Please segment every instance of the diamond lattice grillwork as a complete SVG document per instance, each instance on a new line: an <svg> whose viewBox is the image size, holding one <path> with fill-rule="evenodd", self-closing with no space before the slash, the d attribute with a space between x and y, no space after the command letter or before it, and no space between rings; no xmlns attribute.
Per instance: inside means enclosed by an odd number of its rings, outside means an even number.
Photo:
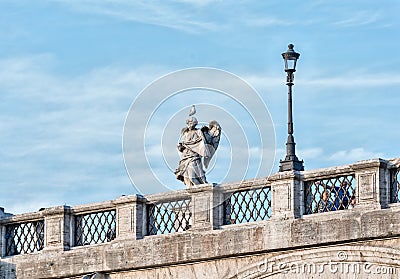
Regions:
<svg viewBox="0 0 400 279"><path fill-rule="evenodd" d="M44 220L29 222L24 223L7 225L5 228L5 234L6 256L10 256L20 254L32 253L38 251L42 250L44 246Z"/></svg>
<svg viewBox="0 0 400 279"><path fill-rule="evenodd" d="M354 175L350 175L346 176L341 176L305 182L305 204L306 210L305 214L309 214L326 212L339 210L348 209L352 198L355 199L355 182Z"/></svg>
<svg viewBox="0 0 400 279"><path fill-rule="evenodd" d="M156 235L184 231L188 230L191 226L191 218L192 214L190 210L190 199L185 199L181 200L156 203L148 205L148 235Z"/></svg>
<svg viewBox="0 0 400 279"><path fill-rule="evenodd" d="M391 172L391 202L394 203L398 203L400 200L400 168L396 168L398 169L392 169Z"/></svg>
<svg viewBox="0 0 400 279"><path fill-rule="evenodd" d="M115 210L109 210L111 211L106 211L87 214L77 215L75 219L75 246L81 246L94 244L108 242L116 238L116 214Z"/></svg>
<svg viewBox="0 0 400 279"><path fill-rule="evenodd" d="M265 188L245 190L233 192L228 199L224 202L224 209L225 213L224 224L235 224L258 221L270 219L271 215L271 187L263 187Z"/></svg>

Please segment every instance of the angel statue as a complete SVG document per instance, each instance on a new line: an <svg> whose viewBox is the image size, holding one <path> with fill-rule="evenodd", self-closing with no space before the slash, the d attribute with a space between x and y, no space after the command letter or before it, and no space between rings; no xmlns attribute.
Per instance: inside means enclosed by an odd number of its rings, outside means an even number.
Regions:
<svg viewBox="0 0 400 279"><path fill-rule="evenodd" d="M186 121L187 127L183 128L181 132L181 141L178 145L178 151L182 153L181 159L175 173L177 179L182 181L186 186L190 186L207 183L203 166L207 168L219 144L221 132L221 128L218 122L214 120L210 121L208 127L204 126L199 129L195 128L198 123L196 118L192 116L197 112L194 105L190 109L189 117Z"/></svg>

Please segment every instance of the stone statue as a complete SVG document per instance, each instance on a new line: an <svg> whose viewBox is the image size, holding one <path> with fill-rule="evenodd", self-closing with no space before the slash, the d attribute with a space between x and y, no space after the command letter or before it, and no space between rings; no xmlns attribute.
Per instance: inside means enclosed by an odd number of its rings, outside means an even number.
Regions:
<svg viewBox="0 0 400 279"><path fill-rule="evenodd" d="M203 166L207 168L219 144L221 132L221 128L218 122L214 120L210 121L208 127L204 126L199 129L195 128L198 123L197 119L193 116L196 112L195 106L193 105L190 110L189 117L186 121L187 127L183 128L181 132L181 141L178 145L178 151L182 153L181 159L175 173L177 179L182 181L186 186L190 186L207 183Z"/></svg>

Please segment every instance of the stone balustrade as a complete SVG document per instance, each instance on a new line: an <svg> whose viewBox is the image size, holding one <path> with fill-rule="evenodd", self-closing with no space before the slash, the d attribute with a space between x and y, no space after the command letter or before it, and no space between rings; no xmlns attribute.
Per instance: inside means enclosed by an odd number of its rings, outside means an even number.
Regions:
<svg viewBox="0 0 400 279"><path fill-rule="evenodd" d="M93 245L126 238L141 239L147 236L180 232L189 230L196 231L223 229L230 225L267 220L302 218L307 215L328 211L348 210L351 197L356 199L354 210L373 210L387 207L392 203L399 202L399 175L400 159L385 160L373 159L344 166L299 172L282 172L263 178L219 185L213 184L200 185L187 189L143 196L139 195L125 196L109 201L72 207L62 206L43 209L37 212L15 215L5 214L3 209L0 215L1 235L0 250L2 258L20 254L35 253L42 250L68 250L78 246ZM325 190L328 190L331 207L321 211L317 209Z"/></svg>
<svg viewBox="0 0 400 279"><path fill-rule="evenodd" d="M9 273L17 269L24 278L68 278L73 275L91 272L110 272L114 270L133 270L165 265L255 253L330 243L389 237L400 234L400 228L397 220L400 209L399 203L400 159L372 159L348 165L316 170L279 172L268 177L225 184L204 184L181 190L143 196L139 195L122 196L114 200L72 207L60 206L42 209L37 212L13 215L0 210L0 266ZM356 201L354 208L349 204L353 197ZM33 266L29 263L33 260L41 262ZM320 207L326 193L325 207ZM5 268L13 264L17 267Z"/></svg>

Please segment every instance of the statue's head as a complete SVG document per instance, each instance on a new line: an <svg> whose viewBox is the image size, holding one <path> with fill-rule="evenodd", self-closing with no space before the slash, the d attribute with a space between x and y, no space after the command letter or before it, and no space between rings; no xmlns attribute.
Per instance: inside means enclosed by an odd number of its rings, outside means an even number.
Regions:
<svg viewBox="0 0 400 279"><path fill-rule="evenodd" d="M198 123L197 119L194 117L189 117L186 121L186 123L188 127L188 128L192 128L193 129Z"/></svg>
<svg viewBox="0 0 400 279"><path fill-rule="evenodd" d="M217 121L213 120L212 119L209 123L209 128L211 129L213 127L219 127L219 123Z"/></svg>

